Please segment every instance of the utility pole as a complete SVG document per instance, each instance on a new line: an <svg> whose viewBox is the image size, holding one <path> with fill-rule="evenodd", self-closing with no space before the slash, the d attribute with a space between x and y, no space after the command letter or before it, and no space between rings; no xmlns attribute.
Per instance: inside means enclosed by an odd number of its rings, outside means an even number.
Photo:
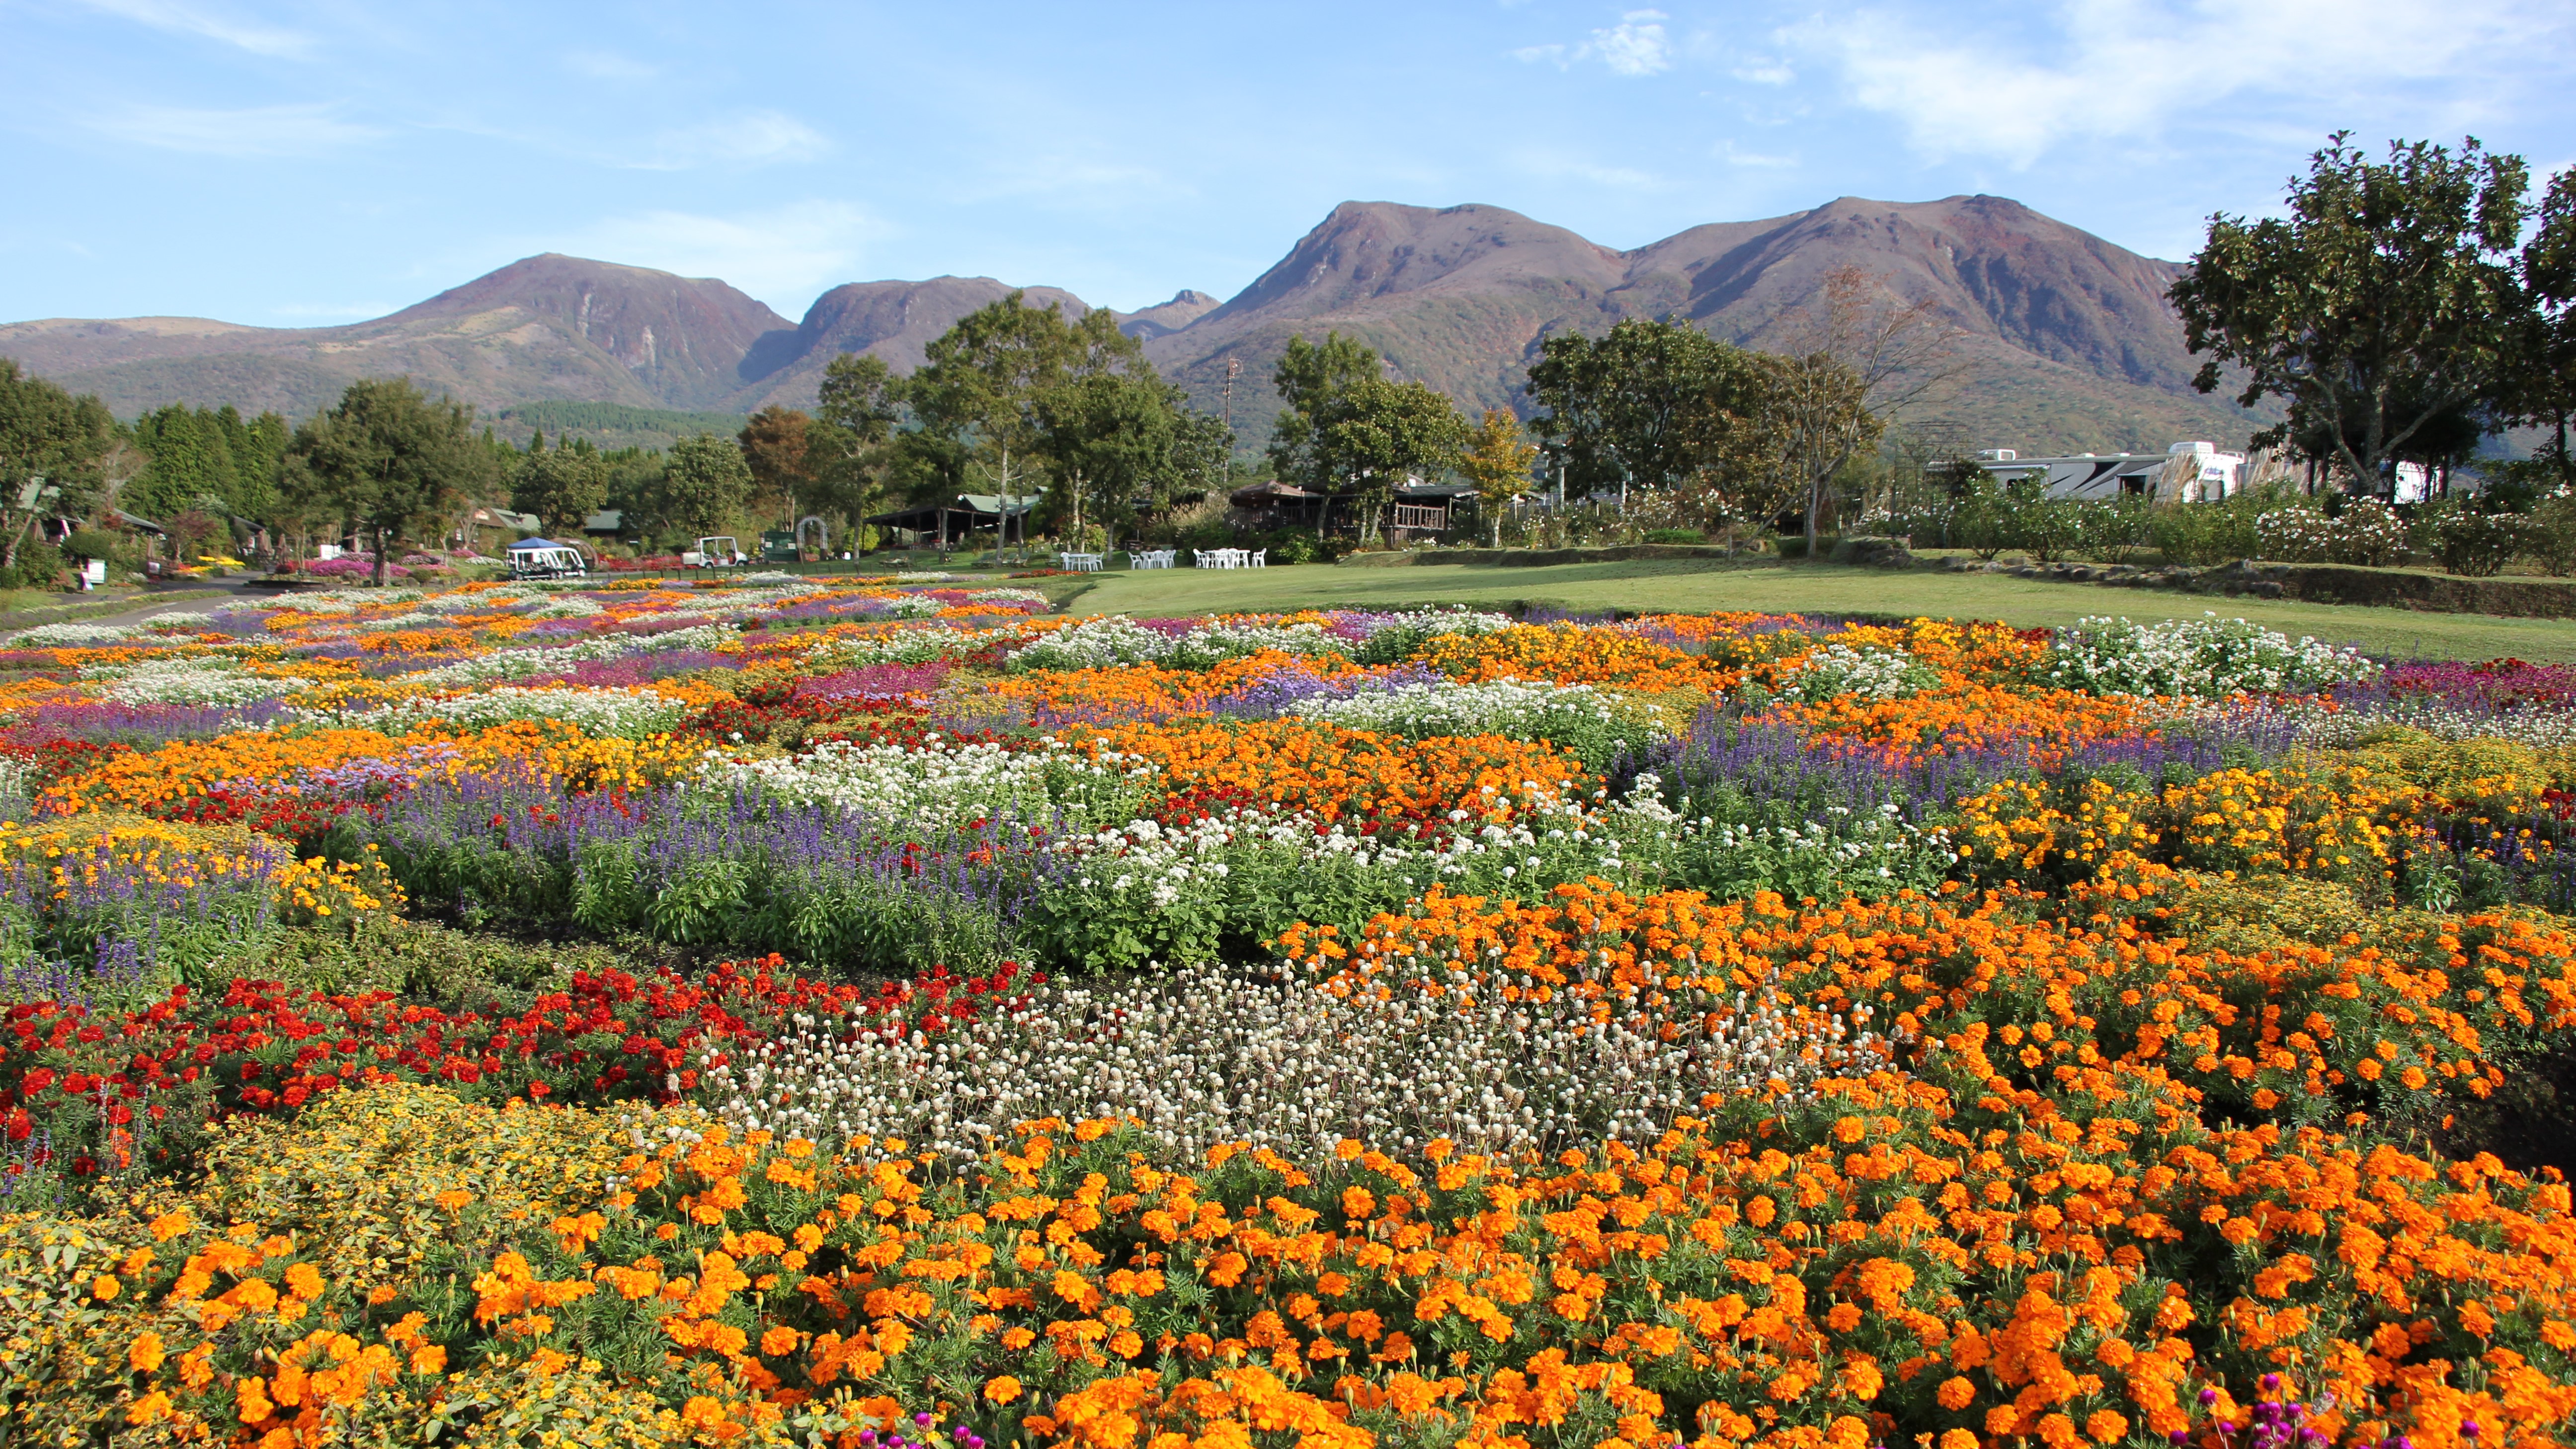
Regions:
<svg viewBox="0 0 2576 1449"><path fill-rule="evenodd" d="M1229 355L1221 397L1221 418L1227 430L1231 435L1231 399L1235 383L1242 370L1240 360Z"/></svg>

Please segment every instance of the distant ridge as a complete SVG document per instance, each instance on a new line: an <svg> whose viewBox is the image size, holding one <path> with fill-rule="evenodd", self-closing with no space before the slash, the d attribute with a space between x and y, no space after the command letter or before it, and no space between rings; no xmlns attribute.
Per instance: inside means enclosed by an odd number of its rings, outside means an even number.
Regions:
<svg viewBox="0 0 2576 1449"><path fill-rule="evenodd" d="M1269 375L1288 338L1342 330L1378 348L1401 374L1443 389L1467 409L1517 405L1524 371L1546 336L1568 329L1599 333L1623 317L1687 317L1726 339L1761 345L1833 269L1857 264L1907 301L1925 301L1959 330L1974 376L1941 410L1983 443L2047 451L2158 449L2179 438L2241 439L2265 421L2188 387L2193 366L2165 293L2180 267L2134 254L2002 197L1960 196L1913 204L1844 198L1785 217L1704 225L1626 252L1498 207L1344 202L1243 291L1224 301L1190 289L1118 321L1204 407L1215 409L1229 362L1240 364L1231 411L1247 447L1261 443L1277 408ZM404 372L493 412L551 400L735 416L772 404L808 406L832 357L867 352L906 372L959 316L1013 292L1079 316L1089 305L1068 291L977 276L848 283L828 290L794 324L723 282L549 254L522 260L386 317L338 328L262 329L200 319L48 320L0 326L0 352L75 389L98 392L123 416L174 401L310 414L357 376Z"/></svg>

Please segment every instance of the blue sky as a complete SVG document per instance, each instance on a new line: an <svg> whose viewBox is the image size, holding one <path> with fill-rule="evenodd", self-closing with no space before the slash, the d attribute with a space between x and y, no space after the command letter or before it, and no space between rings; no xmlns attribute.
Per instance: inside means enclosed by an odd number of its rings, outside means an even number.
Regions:
<svg viewBox="0 0 2576 1449"><path fill-rule="evenodd" d="M2263 211L2326 132L2481 139L2551 169L2576 159L2576 6L2561 0L2084 0L2052 5L1916 0L1607 5L1560 0L1178 4L599 4L210 0L0 0L0 317L198 315L260 325L322 325L382 314L520 257L549 249L729 280L792 318L836 282L957 272L1057 286L1129 310L1189 287L1231 296L1343 199L1500 204L1624 249L1699 223L1786 214L1844 194L1912 201L1971 191L2007 195L2141 252L2187 256L2210 210Z"/></svg>

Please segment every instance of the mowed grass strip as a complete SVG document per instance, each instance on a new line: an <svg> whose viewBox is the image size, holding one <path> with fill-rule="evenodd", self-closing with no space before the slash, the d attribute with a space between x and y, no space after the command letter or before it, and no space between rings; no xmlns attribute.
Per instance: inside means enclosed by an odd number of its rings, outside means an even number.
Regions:
<svg viewBox="0 0 2576 1449"><path fill-rule="evenodd" d="M1448 603L1699 613L1738 610L1996 619L2021 627L2061 626L2091 615L2121 615L2141 621L2200 617L2208 611L2393 657L2481 660L2509 656L2539 662L2576 662L2576 621L2508 618L2057 583L2000 576L1871 570L1822 564L1732 564L1691 560L1646 560L1530 567L1431 565L1389 567L1275 566L1259 570L1111 572L1096 576L1068 605L1074 615L1121 613L1147 617L1339 607L1377 609Z"/></svg>

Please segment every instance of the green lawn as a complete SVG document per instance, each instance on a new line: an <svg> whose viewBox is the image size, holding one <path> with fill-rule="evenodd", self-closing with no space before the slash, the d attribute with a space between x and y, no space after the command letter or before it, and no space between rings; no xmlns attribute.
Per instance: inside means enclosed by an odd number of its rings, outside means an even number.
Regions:
<svg viewBox="0 0 2576 1449"><path fill-rule="evenodd" d="M1430 565L1401 567L1276 566L1261 570L1105 572L1070 602L1074 614L1124 613L1143 616L1339 607L1386 608L1435 603L1540 604L1571 608L1705 613L1732 610L1913 615L2001 620L2022 627L2063 625L2089 615L2121 615L2142 620L2198 616L2209 611L2398 657L2483 659L2510 655L2536 661L2576 663L2576 621L2522 619L2209 596L1936 572L1883 572L1828 565L1730 565L1685 559L1532 567Z"/></svg>

